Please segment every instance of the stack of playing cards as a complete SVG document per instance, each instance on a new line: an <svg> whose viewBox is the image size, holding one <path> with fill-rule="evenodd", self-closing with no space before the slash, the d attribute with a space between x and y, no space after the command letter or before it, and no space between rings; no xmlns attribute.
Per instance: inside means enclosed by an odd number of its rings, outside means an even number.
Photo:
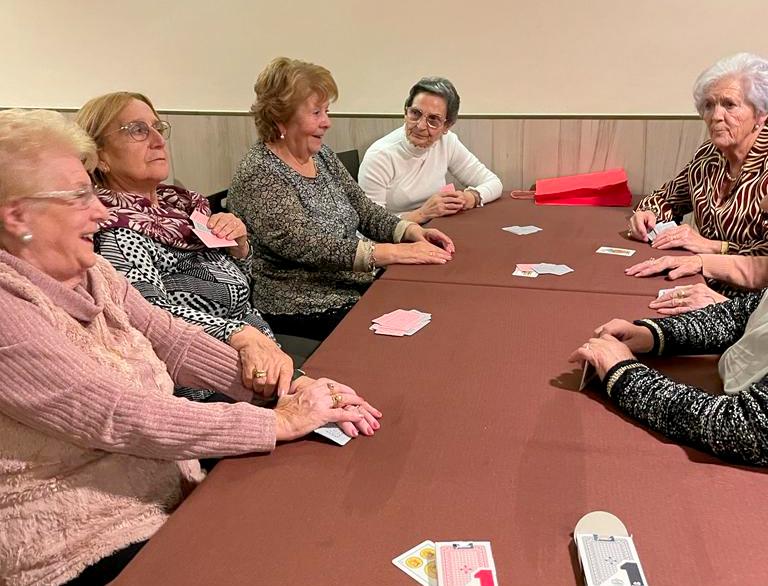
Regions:
<svg viewBox="0 0 768 586"><path fill-rule="evenodd" d="M502 230L518 235L526 235L534 233L543 230L535 225L520 226L514 225L516 226L503 227Z"/></svg>
<svg viewBox="0 0 768 586"><path fill-rule="evenodd" d="M663 222L657 223L653 230L648 231L648 241L653 242L656 237L665 231L671 228L677 227L677 225L673 220L668 222Z"/></svg>
<svg viewBox="0 0 768 586"><path fill-rule="evenodd" d="M415 309L408 310L398 309L372 320L373 324L369 329L373 331L377 334L392 336L409 336L414 334L428 324L431 320L431 314L422 312Z"/></svg>
<svg viewBox="0 0 768 586"><path fill-rule="evenodd" d="M566 265L562 264L539 263L537 264L517 264L512 276L518 276L531 278L535 278L544 274L549 274L561 276L573 271L573 269Z"/></svg>
<svg viewBox="0 0 768 586"><path fill-rule="evenodd" d="M474 541L434 542L426 540L392 560L393 564L424 586L499 586L490 542L485 541Z"/></svg>

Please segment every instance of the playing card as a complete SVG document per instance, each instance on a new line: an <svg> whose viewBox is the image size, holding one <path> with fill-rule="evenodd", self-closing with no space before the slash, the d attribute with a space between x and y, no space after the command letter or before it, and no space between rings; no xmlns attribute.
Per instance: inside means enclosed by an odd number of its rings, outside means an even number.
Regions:
<svg viewBox="0 0 768 586"><path fill-rule="evenodd" d="M674 291L681 288L684 288L684 286L675 286L677 287L659 289L658 293L657 298L662 296L672 291Z"/></svg>
<svg viewBox="0 0 768 586"><path fill-rule="evenodd" d="M502 230L518 235L526 235L530 234L535 233L543 229L533 225L521 226L516 226L503 227Z"/></svg>
<svg viewBox="0 0 768 586"><path fill-rule="evenodd" d="M585 360L583 368L582 376L579 388L579 392L585 389L591 381L597 378L597 372L594 366L589 362Z"/></svg>
<svg viewBox="0 0 768 586"><path fill-rule="evenodd" d="M545 274L551 274L561 276L570 272L573 272L573 269L563 264L540 263L532 265L532 269L540 275Z"/></svg>
<svg viewBox="0 0 768 586"><path fill-rule="evenodd" d="M596 253L613 255L626 256L628 257L634 255L636 251L632 249L628 249L615 247L602 246L596 250Z"/></svg>
<svg viewBox="0 0 768 586"><path fill-rule="evenodd" d="M438 577L437 583L441 586L499 586L492 554L490 542L473 542L459 541L457 542L437 542L435 545Z"/></svg>
<svg viewBox="0 0 768 586"><path fill-rule="evenodd" d="M518 265L513 273L512 272L513 276L517 276L529 278L534 278L538 277L538 273L533 270L525 270L521 269L519 265Z"/></svg>
<svg viewBox="0 0 768 586"><path fill-rule="evenodd" d="M329 423L313 431L314 432L342 446L349 442L352 438L348 436L334 423Z"/></svg>
<svg viewBox="0 0 768 586"><path fill-rule="evenodd" d="M207 226L209 218L196 209L190 216L194 226L192 230L208 248L213 248L238 246L235 240L219 238L213 235L211 231Z"/></svg>
<svg viewBox="0 0 768 586"><path fill-rule="evenodd" d="M447 184L440 189L441 194L442 193L447 192L451 192L455 191L455 188L453 183L450 184Z"/></svg>
<svg viewBox="0 0 768 586"><path fill-rule="evenodd" d="M437 574L435 556L435 548L434 543L430 540L426 540L421 543L393 559L392 563L411 577L424 586L437 586Z"/></svg>
<svg viewBox="0 0 768 586"><path fill-rule="evenodd" d="M668 229L676 227L677 225L673 220L668 222L663 222L657 223L653 230L648 231L648 238L650 242L653 242L656 237Z"/></svg>

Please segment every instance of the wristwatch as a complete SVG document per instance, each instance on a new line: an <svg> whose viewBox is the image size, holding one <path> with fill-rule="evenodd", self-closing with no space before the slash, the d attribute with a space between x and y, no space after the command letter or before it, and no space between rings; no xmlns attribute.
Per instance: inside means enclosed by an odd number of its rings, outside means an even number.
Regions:
<svg viewBox="0 0 768 586"><path fill-rule="evenodd" d="M475 200L475 206L473 207L483 207L484 205L483 201L479 193L476 189L472 188L467 188L466 191L470 191L474 196Z"/></svg>

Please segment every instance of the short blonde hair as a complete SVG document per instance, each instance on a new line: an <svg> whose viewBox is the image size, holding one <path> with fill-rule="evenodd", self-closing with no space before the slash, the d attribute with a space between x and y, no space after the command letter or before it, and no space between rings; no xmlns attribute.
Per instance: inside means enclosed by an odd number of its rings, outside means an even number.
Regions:
<svg viewBox="0 0 768 586"><path fill-rule="evenodd" d="M90 172L97 163L97 152L95 143L83 129L60 113L48 110L34 110L11 109L0 112L0 204L4 204L18 196L27 194L37 188L32 183L35 174L31 172L36 166L44 165L43 159L46 154L73 154L81 160L86 170Z"/></svg>
<svg viewBox="0 0 768 586"><path fill-rule="evenodd" d="M103 145L103 139L106 130L128 104L133 100L137 100L147 104L159 120L159 116L152 103L146 96L141 93L122 91L105 94L90 100L77 112L76 121L91 137L100 149ZM104 175L100 169L96 168L92 172L92 176L98 184L103 185L105 181Z"/></svg>
<svg viewBox="0 0 768 586"><path fill-rule="evenodd" d="M273 60L259 75L254 87L256 99L250 110L253 115L259 136L265 142L274 142L281 136L277 123L287 123L295 113L300 104L312 95L316 95L323 101L335 101L338 97L338 88L329 70L321 66L306 62L282 57Z"/></svg>

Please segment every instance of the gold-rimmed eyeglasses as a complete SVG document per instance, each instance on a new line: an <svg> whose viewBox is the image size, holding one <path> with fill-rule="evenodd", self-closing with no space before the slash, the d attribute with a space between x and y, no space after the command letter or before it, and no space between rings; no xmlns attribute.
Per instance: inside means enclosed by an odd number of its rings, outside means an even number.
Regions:
<svg viewBox="0 0 768 586"><path fill-rule="evenodd" d="M410 122L417 123L421 120L422 117L425 117L425 121L428 127L434 129L438 129L445 125L445 119L436 114L426 114L418 108L413 106L405 108L405 113L406 117Z"/></svg>
<svg viewBox="0 0 768 586"><path fill-rule="evenodd" d="M143 121L135 121L129 122L114 131L104 134L105 137L118 132L122 132L126 133L134 140L138 142L142 142L147 140L150 134L150 129L154 129L162 138L166 140L170 137L171 131L171 126L169 122L158 120L150 124Z"/></svg>

